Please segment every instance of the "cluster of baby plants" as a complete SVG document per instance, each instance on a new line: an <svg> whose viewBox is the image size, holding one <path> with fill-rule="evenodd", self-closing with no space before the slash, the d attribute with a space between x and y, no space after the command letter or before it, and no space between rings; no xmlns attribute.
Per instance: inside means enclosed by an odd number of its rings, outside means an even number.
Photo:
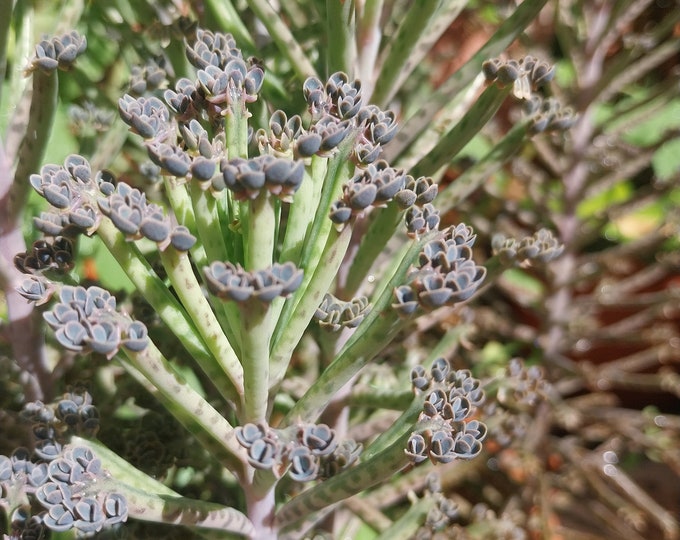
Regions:
<svg viewBox="0 0 680 540"><path fill-rule="evenodd" d="M671 156L680 122L654 119L657 111L677 110L678 9L642 2L524 0L489 6L480 1L366 2L144 1L41 6L19 0L0 5L0 63L5 71L1 110L8 111L0 165L0 282L4 290L2 430L8 435L0 450L0 523L7 539L102 537L196 538L558 538L577 534L680 537L677 518L632 477L636 465L654 462L665 471L679 472L677 405L666 398L680 395L676 296L671 281L677 267L677 160ZM456 31L463 24L483 37L471 54ZM437 52L449 46L461 52L443 61ZM34 41L31 32L47 28L52 36ZM647 116L654 127L634 129ZM59 12L59 28L45 25Z"/></svg>

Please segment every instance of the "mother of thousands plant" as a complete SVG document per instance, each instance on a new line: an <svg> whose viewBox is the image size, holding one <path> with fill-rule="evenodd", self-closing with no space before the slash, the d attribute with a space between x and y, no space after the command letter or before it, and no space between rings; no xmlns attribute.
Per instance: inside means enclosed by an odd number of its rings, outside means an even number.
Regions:
<svg viewBox="0 0 680 540"><path fill-rule="evenodd" d="M46 165L29 179L32 186L52 207L33 222L48 238L14 259L17 267L28 274L18 291L37 304L52 303L43 316L61 347L80 353L94 352L116 360L175 416L235 477L245 493L245 513L194 501L201 511L191 518L181 509L182 522L259 538L273 537L335 503L383 481L405 467L427 459L443 463L477 456L486 433L485 425L473 417L483 398L479 382L466 371L452 371L445 358L413 371L414 398L400 420L365 448L318 420L324 410L390 341L422 312L469 300L483 280L487 270L473 261L474 232L463 224L440 229L438 212L432 204L438 190L429 177L413 177L380 159L381 150L396 134L395 114L363 103L361 83L338 71L325 82L308 77L302 89L309 111L307 119L276 110L265 128L250 129L248 105L256 101L264 79L263 68L244 59L231 36L198 29L185 54L196 70L196 79L182 78L160 98L124 96L119 101L120 117L142 141L164 180L168 207L148 202L145 194L103 171L93 171L84 156L68 155L63 165ZM48 472L35 482L35 497L48 512L42 521L51 529L95 530L125 514L142 519L162 519L167 510L164 496L137 478L133 487L122 473L96 480L98 499L87 499L93 450L83 443L41 459ZM99 237L137 288L224 398L218 406L207 401L165 357L142 323L118 308L116 298L103 288L49 280L44 271L69 269L79 233ZM329 365L275 425L271 422L272 410L298 344L314 319L330 333L319 338L335 353ZM370 289L362 283L375 258L375 247L347 252L358 221L364 220L364 243L376 237L388 239L404 226L403 247ZM315 483L293 497L276 500L276 486L286 475L295 481ZM167 284L142 251L143 240L155 244ZM71 473L61 480L50 474L55 460L62 460ZM8 457L7 485L21 482ZM51 428L41 441L60 447ZM35 69L51 69L51 63L36 56ZM337 278L343 260L348 267L347 277Z"/></svg>
<svg viewBox="0 0 680 540"><path fill-rule="evenodd" d="M163 198L152 203L148 195L75 153L30 175L30 186L50 204L33 223L46 237L14 257L15 268L26 275L16 290L43 310L43 317L60 347L78 354L95 353L115 362L160 402L218 464L227 484L241 491L231 506L181 496L89 437L100 423L89 392L77 387L50 404L35 401L24 408L24 416L34 423L34 453L21 449L0 459L1 504L14 537L65 531L88 535L130 519L191 526L199 534L233 534L252 538L301 537L310 530L328 528L336 504L422 462L444 463L475 458L488 431L478 414L484 402L483 384L468 371L452 369L446 346L460 337L452 331L439 349L412 365L410 385L354 395L356 410L386 407L400 412L379 436L359 443L347 433L352 391L365 368L422 314L468 301L487 278L497 275L502 264L531 260L546 262L561 253L559 245L546 230L522 241L497 239L497 255L483 267L474 261L475 232L464 224L441 226L438 207L447 210L481 183L483 167L510 157L527 135L570 127L574 116L538 90L553 78L552 67L533 58L481 61L501 52L546 2L526 2L452 83L484 90L476 101L450 111L438 140L426 129L416 152L402 159L411 169L393 167L386 158L397 131L396 114L375 104L387 104L429 44L402 28L437 29L435 14L453 20L465 2L409 11L408 24L395 31L393 52L385 52L379 79L370 74L377 52L329 59L330 64L366 77L360 80L338 70L322 81L272 16L266 2L253 1L251 6L274 38L288 45L288 59L305 81L299 90L306 104L305 112L268 110L260 103L266 74L261 62L245 58L231 35L196 28L186 40L186 56L195 74L177 79L166 90L141 96L147 84L136 84L118 102L119 115L151 159L144 170L162 178ZM80 282L71 272L81 236L96 236L112 255L173 340L171 345L102 286ZM525 102L527 113L476 170L446 190L440 207L433 175L477 133L511 93ZM85 39L76 32L41 42L30 68L38 84L55 84L55 69L69 66L85 49ZM456 518L455 504L440 495L434 481L431 496L382 531L410 535L422 525L438 531ZM305 388L291 386L310 354L317 357L318 376L305 378ZM379 10L361 18L361 35L377 37ZM411 119L412 134L424 132L417 119ZM410 141L408 133L397 142L403 151ZM531 383L539 377L515 367ZM317 352L308 352L312 336Z"/></svg>

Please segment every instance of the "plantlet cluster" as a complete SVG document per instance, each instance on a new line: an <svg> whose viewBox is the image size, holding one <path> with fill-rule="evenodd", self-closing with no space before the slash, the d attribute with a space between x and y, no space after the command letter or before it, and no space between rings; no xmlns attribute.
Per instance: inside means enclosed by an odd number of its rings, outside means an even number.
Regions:
<svg viewBox="0 0 680 540"><path fill-rule="evenodd" d="M356 474L353 467L361 458L361 443L340 443L333 429L315 421L333 395L382 349L365 347L374 338L386 343L422 308L427 311L469 299L485 278L485 269L473 261L474 233L464 225L439 230L439 213L432 204L437 190L430 177L413 178L377 157L397 132L394 114L362 103L361 83L337 72L324 83L310 77L303 88L310 119L274 112L267 127L255 133L248 126L248 105L256 101L263 81L263 69L244 60L231 37L198 29L185 54L196 69L196 80L182 78L161 98L125 95L119 102L120 117L142 140L149 157L164 179L169 206L147 202L146 194L104 171L93 171L85 157L71 154L62 165L46 165L30 178L31 185L52 207L34 221L37 228L55 240L41 242L14 260L18 269L31 275L18 290L27 299L41 305L58 296L43 314L59 345L70 351L120 358L127 370L160 397L186 427L221 446L222 462L246 489L247 511L253 528L264 536L304 515L294 498L275 516L274 488L284 473L297 482ZM119 261L137 288L192 355L231 407L236 427L183 382L141 322L118 310L115 296L99 286L60 285L47 277L46 270L63 272L72 268L73 246L80 234L99 236ZM482 398L467 396L478 391L479 381L451 371L443 357L432 370L436 383L452 388L432 390L407 442L384 449L392 456L380 473L341 489L342 499L427 456L442 463L479 455L487 427L469 417ZM391 234L405 223L407 246L393 274L387 273L371 303L364 297L332 305L328 291L348 249L354 224L368 215L389 211ZM276 428L268 426L274 397L302 334L315 315L326 313L336 327L357 328L328 369L338 373L318 379ZM175 298L135 243L143 240L155 243ZM54 531L77 527L60 502L56 524L46 523ZM363 469L387 456L372 449ZM175 384L186 386L188 401L175 394ZM208 420L219 415L222 434ZM258 156L248 157L255 143Z"/></svg>
<svg viewBox="0 0 680 540"><path fill-rule="evenodd" d="M9 456L0 456L0 485L2 489L0 504L8 518L13 538L42 538L50 531L58 532L72 530L88 535L127 520L127 504L124 495L106 490L107 474L100 461L89 447L64 443L68 436L76 434L93 436L99 428L99 415L93 404L91 395L82 386L65 393L62 398L48 405L38 402L27 403L22 412L23 418L30 423L34 439L33 452L20 446Z"/></svg>

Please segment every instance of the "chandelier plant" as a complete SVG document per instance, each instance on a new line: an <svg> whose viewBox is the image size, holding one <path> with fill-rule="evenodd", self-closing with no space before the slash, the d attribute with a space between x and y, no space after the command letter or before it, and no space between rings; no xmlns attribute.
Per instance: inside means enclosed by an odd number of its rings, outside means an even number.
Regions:
<svg viewBox="0 0 680 540"><path fill-rule="evenodd" d="M549 2L529 0L510 6L482 47L425 99L416 98L419 64L469 2L305 2L324 15L328 50L321 53L305 41L306 25L318 34L317 21L291 2L278 11L267 1L186 3L178 1L106 9L75 2L64 9L62 27L88 13L111 24L109 30L147 62L131 68L125 85L108 85L117 115L86 102L69 112L81 142L79 152L44 161L58 93L81 81L91 35L64 28L39 42L24 74L31 80L19 99L0 163L13 180L0 200L0 252L11 253L11 262L0 268L15 362L22 369L20 419L31 431L0 459L0 502L6 539L116 537L129 528L131 534L210 538L371 538L502 537L504 529L521 530L509 511L495 514L483 505L471 507L442 486L448 470L471 478L483 467L499 467L495 452L525 437L530 415L563 408L567 393L546 379L567 361L551 356L544 367L512 357L493 369L468 350L483 319L470 308L483 291L495 290L508 269L533 273L566 287L566 277L551 273L553 260L573 262L575 248L561 220L556 235L548 218L502 231L469 210L469 197L526 148L529 139L558 141L590 119L576 112L553 86L556 66L536 56L504 53ZM451 181L444 175L452 163L462 164L483 128L498 114L509 116L511 126ZM154 11L164 55L155 58L123 20ZM383 514L362 503L388 489L400 492L404 504ZM80 366L96 383L56 384L64 365ZM434 346L422 347L411 337L435 321L444 328ZM23 244L20 208L33 207L31 243ZM89 273L82 263L94 249L112 265ZM546 351L554 351L559 320L555 322ZM107 285L109 275L119 276L124 287ZM21 33L19 1L12 28ZM184 16L194 11L202 17L200 26ZM555 412L562 430L570 423Z"/></svg>

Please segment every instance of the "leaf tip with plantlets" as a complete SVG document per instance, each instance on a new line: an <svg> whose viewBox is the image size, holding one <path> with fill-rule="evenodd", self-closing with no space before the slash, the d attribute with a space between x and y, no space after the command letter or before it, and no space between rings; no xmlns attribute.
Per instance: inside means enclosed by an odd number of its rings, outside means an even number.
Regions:
<svg viewBox="0 0 680 540"><path fill-rule="evenodd" d="M116 299L109 292L99 287L93 286L87 288L65 285L60 288L59 301L51 309L43 313L43 317L47 323L55 332L55 336L60 345L70 350L82 353L91 352L101 353L110 359L118 352L120 346L128 348L132 351L138 352L144 349L148 342L146 327L141 322L132 320L116 310Z"/></svg>
<svg viewBox="0 0 680 540"><path fill-rule="evenodd" d="M42 538L50 532L72 531L81 535L90 535L126 521L128 516L127 498L109 485L110 475L103 467L100 459L89 447L65 442L72 435L94 436L99 428L99 414L87 389L77 384L56 400L46 404L39 401L26 403L21 412L22 419L31 423L34 442L32 452L22 447L17 448L8 456L0 456L0 504L15 511L7 518L18 538Z"/></svg>
<svg viewBox="0 0 680 540"><path fill-rule="evenodd" d="M327 292L315 313L315 317L321 327L332 332L336 332L345 327L350 328L356 328L370 311L371 305L367 297L360 296L346 302L339 299Z"/></svg>
<svg viewBox="0 0 680 540"><path fill-rule="evenodd" d="M60 70L67 71L71 69L77 57L84 53L87 47L87 42L86 37L74 30L65 34L42 40L35 48L35 55L25 70L26 74L39 70L45 73L51 73L58 69Z"/></svg>
<svg viewBox="0 0 680 540"><path fill-rule="evenodd" d="M472 376L468 370L452 370L445 359L439 357L433 363L428 373L422 366L416 366L411 373L411 379L414 392L424 397L423 408L416 424L417 430L410 435L405 452L415 465L429 459L434 463L448 463L456 459L472 459L482 451L482 443L487 433L486 425L473 417L477 408L484 404L484 393L480 381Z"/></svg>
<svg viewBox="0 0 680 540"><path fill-rule="evenodd" d="M338 443L335 431L325 424L298 423L283 429L276 429L264 424L246 424L235 429L236 440L248 451L248 461L254 468L271 470L279 477L287 473L296 482L308 482L321 477L328 477L352 466L358 459L362 446L349 439Z"/></svg>
<svg viewBox="0 0 680 540"><path fill-rule="evenodd" d="M486 268L476 264L472 258L472 248L476 237L469 226L461 224L446 229L424 245L418 257L418 264L407 276L407 283L399 286L393 291L396 302L391 305L400 315L411 316L418 307L428 311L447 305L453 305L468 300L480 286L486 276ZM423 219L423 228L427 227L427 221Z"/></svg>
<svg viewBox="0 0 680 540"><path fill-rule="evenodd" d="M506 265L527 263L542 264L546 264L558 258L562 253L565 246L558 241L550 230L541 228L531 236L523 238L519 241L513 238L506 238L503 234L499 233L495 234L492 239L492 245L493 253Z"/></svg>
<svg viewBox="0 0 680 540"><path fill-rule="evenodd" d="M546 97L539 91L555 77L555 66L529 55L517 60L503 60L496 58L485 61L482 66L482 71L489 85L495 84L501 87L512 86L512 93L516 98L525 101L524 110L529 118L529 127L527 132L531 135L551 131L568 131L578 119L572 108L562 105L555 97Z"/></svg>

